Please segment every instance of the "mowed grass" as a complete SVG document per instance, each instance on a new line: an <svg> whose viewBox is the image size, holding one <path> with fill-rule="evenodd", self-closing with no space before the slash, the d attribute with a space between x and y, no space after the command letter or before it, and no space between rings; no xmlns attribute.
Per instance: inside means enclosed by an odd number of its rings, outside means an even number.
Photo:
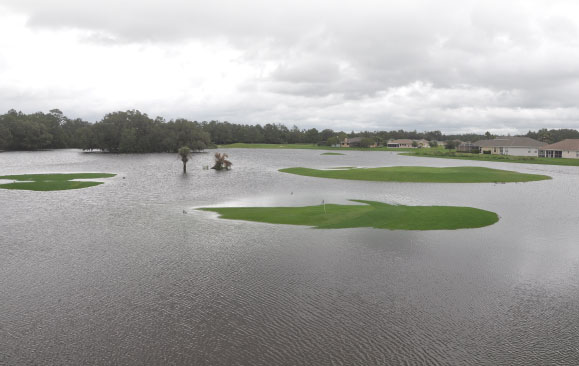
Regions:
<svg viewBox="0 0 579 366"><path fill-rule="evenodd" d="M235 144L219 145L219 148L237 148L260 149L299 149L322 150L340 150L345 151L349 150L360 151L411 151L411 148L389 148L385 147L369 148L348 148L324 146L320 146L313 144L259 144L237 143L233 143Z"/></svg>
<svg viewBox="0 0 579 366"><path fill-rule="evenodd" d="M348 205L326 204L324 209L324 205L300 207L233 207L201 208L200 210L216 212L223 219L240 220L276 224L301 225L322 229L357 228L364 227L395 230L449 230L486 227L495 223L499 220L497 213L479 209L467 207L441 206L414 206L392 205L374 201L352 200L364 205Z"/></svg>
<svg viewBox="0 0 579 366"><path fill-rule="evenodd" d="M85 188L103 184L103 182L79 181L71 181L74 179L84 179L107 178L115 176L115 174L103 173L72 173L70 174L38 174L12 175L0 176L0 179L11 180L16 181L12 183L0 184L0 188L7 189L42 191L51 191L77 189Z"/></svg>
<svg viewBox="0 0 579 366"><path fill-rule="evenodd" d="M445 167L441 168L431 167L409 166L398 166L394 167L364 168L322 170L298 167L278 170L281 172L312 177L339 179L372 181L395 182L421 182L444 183L488 183L525 182L551 179L549 176L520 173L512 171L502 170L480 167Z"/></svg>
<svg viewBox="0 0 579 366"><path fill-rule="evenodd" d="M405 152L400 155L439 158L456 159L467 160L499 162L513 163L530 164L554 165L571 166L579 166L579 159L557 158L528 157L504 155L480 154L462 153L451 150L443 150L439 149L435 150L422 149L409 152Z"/></svg>
<svg viewBox="0 0 579 366"><path fill-rule="evenodd" d="M344 155L346 154L341 153L325 152L327 153L323 153L319 155Z"/></svg>

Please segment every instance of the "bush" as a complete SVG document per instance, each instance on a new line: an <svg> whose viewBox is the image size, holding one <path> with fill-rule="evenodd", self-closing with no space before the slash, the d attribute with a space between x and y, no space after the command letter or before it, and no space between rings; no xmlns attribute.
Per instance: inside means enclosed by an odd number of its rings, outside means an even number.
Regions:
<svg viewBox="0 0 579 366"><path fill-rule="evenodd" d="M221 170L228 170L231 168L232 164L228 159L227 161L228 155L224 153L217 153L219 152L215 153L215 165L210 169Z"/></svg>

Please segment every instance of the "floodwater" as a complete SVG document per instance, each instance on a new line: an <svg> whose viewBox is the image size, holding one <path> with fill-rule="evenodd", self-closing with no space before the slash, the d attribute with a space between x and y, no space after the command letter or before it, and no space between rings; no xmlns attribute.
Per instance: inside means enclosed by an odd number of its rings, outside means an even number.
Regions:
<svg viewBox="0 0 579 366"><path fill-rule="evenodd" d="M72 172L106 172L119 174L102 185L87 189L53 192L0 190L0 365L504 365L579 365L579 168L434 159L399 156L391 152L349 152L343 156L323 156L316 150L228 150L234 169L225 173L201 168L212 162L212 153L194 155L186 176L181 175L181 162L172 154L121 155L85 153L75 150L36 152L6 152L0 154L0 174ZM324 202L343 203L352 198L404 204L470 206L498 212L500 222L487 228L450 231L393 231L373 229L326 230L217 219L214 213L197 211L195 207L222 205L314 205ZM387 166L391 165L483 166L550 175L554 180L527 183L483 184L385 183L322 179L279 173L276 169L288 167Z"/></svg>

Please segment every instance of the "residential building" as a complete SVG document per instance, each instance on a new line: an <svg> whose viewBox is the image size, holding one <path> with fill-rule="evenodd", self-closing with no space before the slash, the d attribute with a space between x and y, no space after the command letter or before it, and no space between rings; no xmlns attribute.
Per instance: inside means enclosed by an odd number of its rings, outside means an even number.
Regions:
<svg viewBox="0 0 579 366"><path fill-rule="evenodd" d="M539 150L539 157L558 158L579 158L579 139L566 139L559 142L553 144L542 146Z"/></svg>
<svg viewBox="0 0 579 366"><path fill-rule="evenodd" d="M413 146L412 147L413 140L407 139L399 139L395 140L391 140L387 142L387 147L394 148L412 148Z"/></svg>
<svg viewBox="0 0 579 366"><path fill-rule="evenodd" d="M429 141L424 139L419 139L421 140L416 140L417 145L419 145L416 147L423 148L430 148L430 146Z"/></svg>
<svg viewBox="0 0 579 366"><path fill-rule="evenodd" d="M539 148L546 144L545 143L526 137L498 137L491 140L480 140L474 143L474 145L480 147L481 153L484 154L505 155L522 156L539 156Z"/></svg>
<svg viewBox="0 0 579 366"><path fill-rule="evenodd" d="M340 147L359 147L363 138L361 137L355 137L353 138L346 138L340 143ZM368 146L372 148L377 147L377 146L376 142L374 142Z"/></svg>
<svg viewBox="0 0 579 366"><path fill-rule="evenodd" d="M463 142L456 147L456 151L458 152L475 153L479 153L480 151L480 147L470 142Z"/></svg>

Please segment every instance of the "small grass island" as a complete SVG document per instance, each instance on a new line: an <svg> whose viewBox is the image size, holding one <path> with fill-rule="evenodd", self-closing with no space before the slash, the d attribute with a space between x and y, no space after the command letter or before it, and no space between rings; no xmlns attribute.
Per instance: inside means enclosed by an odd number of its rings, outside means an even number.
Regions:
<svg viewBox="0 0 579 366"><path fill-rule="evenodd" d="M222 219L238 220L277 224L284 224L309 226L320 229L359 228L364 227L381 229L400 230L450 230L485 227L495 223L500 219L496 213L480 209L468 207L442 206L415 206L393 205L380 202L359 200L351 200L355 202L362 203L362 205L343 205L333 204L299 207L228 207L200 208L199 210L215 212L219 214Z"/></svg>
<svg viewBox="0 0 579 366"><path fill-rule="evenodd" d="M334 169L336 168L326 170L314 169L300 167L280 169L280 172L320 178L372 181L395 182L418 182L441 183L499 183L541 181L552 178L545 175L528 174L511 171L479 167L442 167L398 166L394 167L362 168Z"/></svg>
<svg viewBox="0 0 579 366"><path fill-rule="evenodd" d="M53 191L77 189L86 188L102 184L104 182L88 181L75 181L75 179L87 179L108 178L113 177L117 174L101 173L72 173L68 174L37 174L15 175L10 175L0 176L0 180L13 180L14 182L10 183L0 184L0 188L7 189L41 191Z"/></svg>
<svg viewBox="0 0 579 366"><path fill-rule="evenodd" d="M319 155L344 155L346 154L340 153L330 152L326 152Z"/></svg>

